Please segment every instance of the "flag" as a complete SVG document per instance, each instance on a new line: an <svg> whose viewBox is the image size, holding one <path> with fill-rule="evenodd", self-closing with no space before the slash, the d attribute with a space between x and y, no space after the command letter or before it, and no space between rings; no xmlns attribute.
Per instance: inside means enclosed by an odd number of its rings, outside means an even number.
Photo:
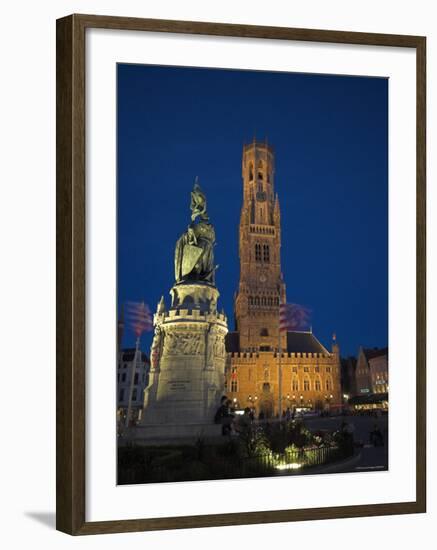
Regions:
<svg viewBox="0 0 437 550"><path fill-rule="evenodd" d="M138 338L144 332L153 330L153 320L152 315L148 306L143 302L139 303L137 302L128 302L126 305L126 318L128 322L130 327Z"/></svg>
<svg viewBox="0 0 437 550"><path fill-rule="evenodd" d="M297 304L280 304L279 311L279 327L280 331L287 331L304 330L309 328L310 310L304 306Z"/></svg>

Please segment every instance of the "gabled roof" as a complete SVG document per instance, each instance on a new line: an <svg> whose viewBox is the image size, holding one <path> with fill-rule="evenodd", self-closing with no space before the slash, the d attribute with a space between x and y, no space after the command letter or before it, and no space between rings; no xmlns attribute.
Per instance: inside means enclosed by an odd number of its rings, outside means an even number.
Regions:
<svg viewBox="0 0 437 550"><path fill-rule="evenodd" d="M377 357L388 355L388 347L384 347L386 348L378 348L364 349L363 347L363 351L367 360L368 361Z"/></svg>
<svg viewBox="0 0 437 550"><path fill-rule="evenodd" d="M135 354L135 348L126 348L122 349L122 361L126 362L130 362L133 361ZM141 352L141 360L146 363L149 363L149 360L147 356L144 352Z"/></svg>
<svg viewBox="0 0 437 550"><path fill-rule="evenodd" d="M288 353L311 353L328 354L330 353L317 339L312 332L290 331L292 332L287 332L287 349L282 351ZM231 331L226 334L225 340L226 352L231 353L240 353L239 332L235 331Z"/></svg>
<svg viewBox="0 0 437 550"><path fill-rule="evenodd" d="M290 331L292 332L287 332L287 352L292 353L310 353L329 354L328 350L319 342L312 332Z"/></svg>

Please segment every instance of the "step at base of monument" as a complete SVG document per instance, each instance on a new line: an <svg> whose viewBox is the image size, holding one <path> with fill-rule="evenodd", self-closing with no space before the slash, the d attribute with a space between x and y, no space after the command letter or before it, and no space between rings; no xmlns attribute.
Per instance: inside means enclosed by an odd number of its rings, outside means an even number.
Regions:
<svg viewBox="0 0 437 550"><path fill-rule="evenodd" d="M182 425L170 424L164 425L160 424L142 425L128 428L124 431L119 443L120 444L132 442L143 445L192 444L200 439L204 442L218 443L227 439L222 434L222 426L215 424L188 424Z"/></svg>

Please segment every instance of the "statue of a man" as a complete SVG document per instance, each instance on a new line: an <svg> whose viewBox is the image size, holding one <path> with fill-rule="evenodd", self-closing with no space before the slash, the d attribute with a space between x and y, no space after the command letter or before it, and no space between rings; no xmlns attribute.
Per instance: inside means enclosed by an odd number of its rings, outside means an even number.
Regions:
<svg viewBox="0 0 437 550"><path fill-rule="evenodd" d="M207 212L206 196L201 189L196 178L193 190L191 193L191 222L186 231L178 240L176 244L175 257L175 276L176 282L189 281L204 281L214 284L214 274L215 270L213 248L215 244L215 233L213 225L209 222L209 218Z"/></svg>

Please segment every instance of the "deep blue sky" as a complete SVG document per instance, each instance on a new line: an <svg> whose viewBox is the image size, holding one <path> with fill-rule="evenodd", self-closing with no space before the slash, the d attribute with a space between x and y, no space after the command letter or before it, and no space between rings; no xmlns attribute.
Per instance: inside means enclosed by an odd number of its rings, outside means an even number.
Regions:
<svg viewBox="0 0 437 550"><path fill-rule="evenodd" d="M359 346L386 346L388 339L388 80L376 78L150 66L118 64L118 303L143 300L154 309L161 295L169 302L168 292L173 283L173 258L175 241L188 226L190 194L196 175L207 196L209 214L217 235L216 262L220 264L216 280L221 295L219 306L225 309L233 330L233 295L239 280L238 227L242 196L241 159L243 145L255 137L268 140L275 150L276 169L275 186L280 198L282 222L282 268L287 286L287 300L311 307L313 331L325 345L330 345L332 333L336 332L342 355L356 354ZM133 345L134 335L126 329L123 345ZM151 334L143 337L142 348L149 352Z"/></svg>

